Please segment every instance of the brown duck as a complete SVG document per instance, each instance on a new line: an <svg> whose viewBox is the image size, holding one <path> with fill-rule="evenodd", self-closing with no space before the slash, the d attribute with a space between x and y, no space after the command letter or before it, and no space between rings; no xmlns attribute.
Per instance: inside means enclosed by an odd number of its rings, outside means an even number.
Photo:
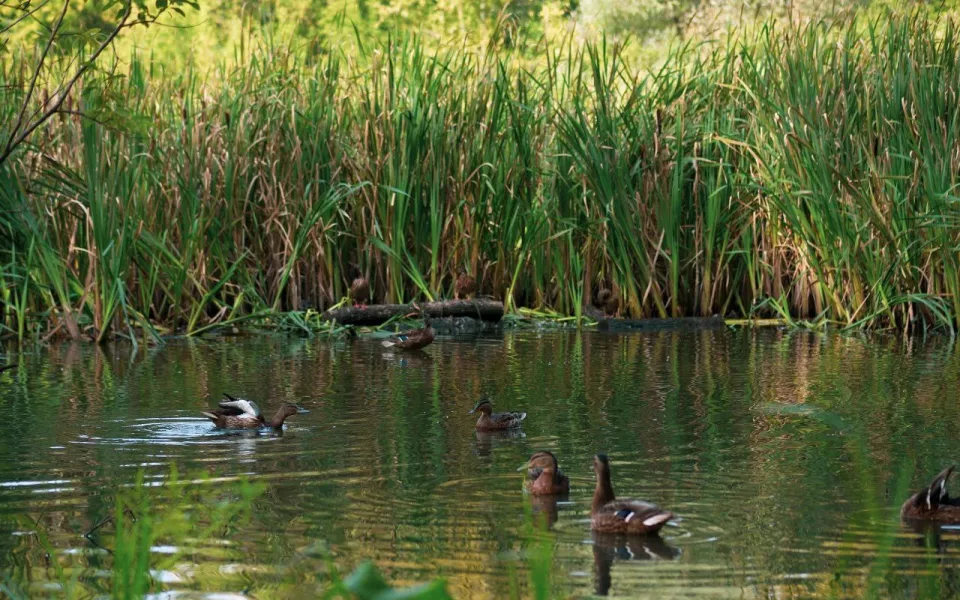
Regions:
<svg viewBox="0 0 960 600"><path fill-rule="evenodd" d="M617 500L611 485L609 459L605 454L597 454L594 459L594 469L597 480L591 514L591 527L594 531L612 533L645 534L655 534L673 517L672 513L645 501L626 499Z"/></svg>
<svg viewBox="0 0 960 600"><path fill-rule="evenodd" d="M455 299L467 298L475 294L477 290L477 283L474 277L467 274L466 270L462 266L458 270L458 277L455 283Z"/></svg>
<svg viewBox="0 0 960 600"><path fill-rule="evenodd" d="M226 399L219 402L220 408L201 413L212 421L217 428L230 429L249 429L268 428L281 429L286 418L299 413L308 413L309 411L291 403L283 403L271 421L266 421L256 403L249 400L235 398L225 393Z"/></svg>
<svg viewBox="0 0 960 600"><path fill-rule="evenodd" d="M570 486L568 477L559 469L558 462L554 454L548 451L539 451L532 455L527 464L518 470L527 469L527 476L524 481L524 489L532 495L550 495L563 494L569 492Z"/></svg>
<svg viewBox="0 0 960 600"><path fill-rule="evenodd" d="M504 430L519 427L521 423L528 415L524 412L492 413L492 404L489 399L481 399L468 414L481 413L476 425L476 429L482 431Z"/></svg>
<svg viewBox="0 0 960 600"><path fill-rule="evenodd" d="M954 523L960 523L960 499L949 497L947 490L947 483L956 465L951 465L936 476L928 487L914 494L901 506L901 518L905 520L921 520Z"/></svg>
<svg viewBox="0 0 960 600"><path fill-rule="evenodd" d="M606 315L614 315L618 312L619 306L619 298L617 294L609 289L605 288L600 289L595 299L594 305L599 309L603 310Z"/></svg>
<svg viewBox="0 0 960 600"><path fill-rule="evenodd" d="M425 326L422 328L400 332L383 341L382 344L385 347L395 347L406 350L416 350L421 349L433 342L435 338L435 331L432 327L429 316L425 315L420 308L415 303L414 306L418 310L413 316L417 315L422 316Z"/></svg>
<svg viewBox="0 0 960 600"><path fill-rule="evenodd" d="M349 289L349 296L354 305L365 308L370 296L370 287L368 279L357 269L357 276L353 279Z"/></svg>

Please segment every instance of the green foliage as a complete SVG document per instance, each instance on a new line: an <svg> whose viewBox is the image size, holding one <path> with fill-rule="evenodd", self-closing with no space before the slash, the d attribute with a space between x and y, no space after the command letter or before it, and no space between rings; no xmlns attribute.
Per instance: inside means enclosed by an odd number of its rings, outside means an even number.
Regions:
<svg viewBox="0 0 960 600"><path fill-rule="evenodd" d="M107 550L110 560L110 578L90 578L82 570L74 571L55 560L51 562L64 599L87 597L93 594L122 599L141 598L160 587L154 578L154 574L176 568L190 550L187 539L206 540L223 536L233 529L244 526L250 517L253 502L262 492L262 486L239 482L225 491L213 492L195 484L200 481L181 481L174 466L161 486L145 484L143 471L138 472L133 485L117 492L112 513L97 524L85 535L92 543ZM39 540L48 557L59 555L38 522L25 515L21 519L23 527L36 531ZM0 583L0 587L10 598L27 598L27 593L19 588L12 578ZM153 549L161 543L174 552L158 554Z"/></svg>
<svg viewBox="0 0 960 600"><path fill-rule="evenodd" d="M124 119L112 124L64 114L39 132L34 152L0 166L0 222L8 236L0 254L6 298L5 326L20 337L58 330L74 337L202 332L217 324L269 319L290 311L321 310L342 300L354 263L367 274L378 302L449 296L457 266L466 265L485 293L504 298L508 307L579 316L600 287L615 287L628 317L768 313L854 328L954 327L960 314L960 277L954 249L960 244L955 182L960 105L950 100L960 84L956 25L917 14L898 15L885 22L765 26L757 35L704 47L677 46L660 70L637 74L623 44L523 41L491 46L479 55L461 47L434 51L416 36L400 36L383 45L372 42L358 59L329 48L321 57L268 43L207 75L163 72L158 64L136 56L127 71L99 72L72 101L105 116L123 98ZM20 85L20 69L13 65L0 84ZM282 321L296 328L313 328L302 315ZM531 66L526 59L535 47L543 61ZM17 110L3 99L0 114Z"/></svg>
<svg viewBox="0 0 960 600"><path fill-rule="evenodd" d="M366 562L359 566L344 580L335 584L324 594L323 598L335 598L339 597L360 600L449 600L453 597L446 591L446 583L442 580L436 580L432 582L403 589L392 588L372 563Z"/></svg>

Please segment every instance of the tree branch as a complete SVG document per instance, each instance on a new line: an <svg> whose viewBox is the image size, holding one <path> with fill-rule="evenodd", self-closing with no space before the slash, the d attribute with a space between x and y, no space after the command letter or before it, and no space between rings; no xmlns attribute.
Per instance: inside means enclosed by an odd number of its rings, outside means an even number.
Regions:
<svg viewBox="0 0 960 600"><path fill-rule="evenodd" d="M64 109L60 109L56 111L59 114L75 116L89 120L110 130L115 131L117 128L108 122L99 119L89 114L79 111Z"/></svg>
<svg viewBox="0 0 960 600"><path fill-rule="evenodd" d="M93 66L104 50L109 47L120 32L126 25L132 10L132 2L128 1L121 19L105 40L101 43L87 61L81 65L73 76L57 95L54 103L42 113L38 119L24 129L21 135L14 140L14 135L20 125L19 119L5 150L0 156L0 165L2 165L17 147L25 141L39 127L60 110L60 108L74 86L88 69ZM51 36L51 44L63 17L63 12ZM32 86L21 112L21 120L32 92ZM35 80L43 60L43 56L34 78ZM64 13L69 2L65 3Z"/></svg>
<svg viewBox="0 0 960 600"><path fill-rule="evenodd" d="M18 18L9 25L1 29L0 30L0 35L4 34L25 19L29 17L42 8L50 1L48 0L44 0L33 9L27 12Z"/></svg>
<svg viewBox="0 0 960 600"><path fill-rule="evenodd" d="M12 150L17 133L20 128L23 124L23 119L28 107L38 79L47 56L56 38L57 33L62 23L70 4L70 0L66 0L46 45L38 61L25 97L23 100L20 112L8 139L3 158L0 158L0 165L4 159Z"/></svg>

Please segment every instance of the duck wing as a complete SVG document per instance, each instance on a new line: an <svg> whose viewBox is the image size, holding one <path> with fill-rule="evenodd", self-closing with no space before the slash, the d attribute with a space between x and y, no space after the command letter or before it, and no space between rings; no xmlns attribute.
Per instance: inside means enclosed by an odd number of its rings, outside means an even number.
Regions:
<svg viewBox="0 0 960 600"><path fill-rule="evenodd" d="M600 511L628 524L635 520L640 522L644 527L651 528L661 526L672 518L673 514L651 503L638 500L615 500L603 506Z"/></svg>
<svg viewBox="0 0 960 600"><path fill-rule="evenodd" d="M904 504L901 510L901 515L923 515L934 512L943 505L955 505L957 501L948 497L947 483L956 465L951 465L936 476L928 487L910 497Z"/></svg>
<svg viewBox="0 0 960 600"><path fill-rule="evenodd" d="M236 398L224 393L224 396L228 399L219 401L220 409L239 411L235 413L238 417L244 415L257 419L262 417L261 411L255 402L248 400Z"/></svg>
<svg viewBox="0 0 960 600"><path fill-rule="evenodd" d="M507 412L503 413L492 413L490 416L490 420L495 423L502 426L511 426L520 424L527 416L527 412Z"/></svg>

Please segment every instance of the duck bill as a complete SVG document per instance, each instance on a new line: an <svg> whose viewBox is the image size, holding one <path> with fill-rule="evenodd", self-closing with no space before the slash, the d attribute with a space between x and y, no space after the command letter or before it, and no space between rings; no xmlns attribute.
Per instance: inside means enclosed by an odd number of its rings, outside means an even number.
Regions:
<svg viewBox="0 0 960 600"><path fill-rule="evenodd" d="M515 470L518 472L520 472L528 469L529 465L530 464L524 464L522 465Z"/></svg>
<svg viewBox="0 0 960 600"><path fill-rule="evenodd" d="M298 406L297 411L300 414L306 414L310 413L310 410L305 409Z"/></svg>
<svg viewBox="0 0 960 600"><path fill-rule="evenodd" d="M476 408L475 408L471 410L466 414L474 414L476 412Z"/></svg>

